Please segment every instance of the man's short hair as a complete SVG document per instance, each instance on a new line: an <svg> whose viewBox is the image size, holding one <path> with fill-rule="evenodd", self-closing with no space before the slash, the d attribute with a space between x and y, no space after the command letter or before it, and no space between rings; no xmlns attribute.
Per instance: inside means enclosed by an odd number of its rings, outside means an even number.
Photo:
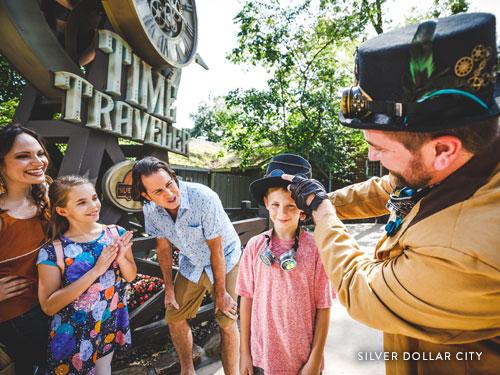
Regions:
<svg viewBox="0 0 500 375"><path fill-rule="evenodd" d="M142 159L136 162L132 170L132 198L137 201L141 201L143 202L148 201L140 193L147 193L147 192L142 182L142 176L149 176L156 173L160 170L165 170L175 182L178 186L178 180L176 174L172 168L165 162L160 160L155 157L150 156Z"/></svg>
<svg viewBox="0 0 500 375"><path fill-rule="evenodd" d="M458 138L462 143L463 148L475 155L487 148L499 137L499 117L487 119L481 122L470 125L457 128L447 129L434 132L424 132L420 133L408 132L385 132L389 137L401 143L407 149L411 152L416 152L427 142L442 136L452 136Z"/></svg>

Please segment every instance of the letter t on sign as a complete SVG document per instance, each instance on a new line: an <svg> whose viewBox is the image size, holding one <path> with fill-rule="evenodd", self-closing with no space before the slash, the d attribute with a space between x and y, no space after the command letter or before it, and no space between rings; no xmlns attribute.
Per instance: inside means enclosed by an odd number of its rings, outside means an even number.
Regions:
<svg viewBox="0 0 500 375"><path fill-rule="evenodd" d="M99 30L99 49L108 54L108 70L106 90L105 90L108 94L120 96L121 94L122 65L131 65L132 59L132 51L129 45L119 36L107 30Z"/></svg>
<svg viewBox="0 0 500 375"><path fill-rule="evenodd" d="M93 89L93 85L79 76L68 72L60 71L55 73L54 86L67 91L63 101L63 109L64 107L63 119L75 123L81 123L81 111L82 95L88 98L92 97Z"/></svg>

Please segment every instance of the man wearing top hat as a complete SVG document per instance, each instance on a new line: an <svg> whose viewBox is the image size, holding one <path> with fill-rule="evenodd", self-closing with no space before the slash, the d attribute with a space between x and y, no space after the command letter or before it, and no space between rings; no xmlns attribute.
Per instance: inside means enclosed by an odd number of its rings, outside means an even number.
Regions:
<svg viewBox="0 0 500 375"><path fill-rule="evenodd" d="M369 146L369 160L380 161L390 175L346 187L328 195L317 181L298 176L283 176L292 181L290 188L299 208L312 213L316 226L314 235L326 270L339 299L353 318L371 327L384 331L384 350L391 353L385 367L388 374L498 374L500 366L500 143L498 138L499 90L495 90L497 59L494 15L478 13L458 15L407 27L383 34L361 45L357 51L354 86L343 92L340 120L344 126L362 129ZM376 246L374 257L365 255L340 220L381 216L388 213L390 217L385 234ZM442 360L421 360L430 354L441 353ZM473 352L481 355L465 356Z"/></svg>

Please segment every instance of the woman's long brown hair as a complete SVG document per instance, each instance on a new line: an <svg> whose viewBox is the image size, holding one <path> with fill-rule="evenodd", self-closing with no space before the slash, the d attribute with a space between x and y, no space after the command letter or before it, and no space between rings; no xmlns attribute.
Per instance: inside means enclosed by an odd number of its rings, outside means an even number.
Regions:
<svg viewBox="0 0 500 375"><path fill-rule="evenodd" d="M25 133L36 139L42 148L50 164L50 159L43 140L37 133L16 123L12 123L0 128L0 178L1 176L1 167L4 166L5 160L5 155L11 150L16 139L20 134ZM51 179L47 176L47 182L32 185L30 194L37 208L41 219L49 220L50 216L50 207L47 195L47 183L50 183ZM0 212L4 212L6 210L0 210Z"/></svg>

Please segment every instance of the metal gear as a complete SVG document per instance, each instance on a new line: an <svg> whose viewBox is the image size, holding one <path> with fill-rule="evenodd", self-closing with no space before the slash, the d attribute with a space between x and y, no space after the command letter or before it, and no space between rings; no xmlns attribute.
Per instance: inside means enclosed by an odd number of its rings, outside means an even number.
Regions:
<svg viewBox="0 0 500 375"><path fill-rule="evenodd" d="M487 48L482 45L478 45L474 47L471 53L471 56L476 62L482 60L487 59L491 53Z"/></svg>
<svg viewBox="0 0 500 375"><path fill-rule="evenodd" d="M461 58L456 62L454 69L455 73L456 76L460 77L464 77L470 74L473 68L473 59L470 57L466 56Z"/></svg>

